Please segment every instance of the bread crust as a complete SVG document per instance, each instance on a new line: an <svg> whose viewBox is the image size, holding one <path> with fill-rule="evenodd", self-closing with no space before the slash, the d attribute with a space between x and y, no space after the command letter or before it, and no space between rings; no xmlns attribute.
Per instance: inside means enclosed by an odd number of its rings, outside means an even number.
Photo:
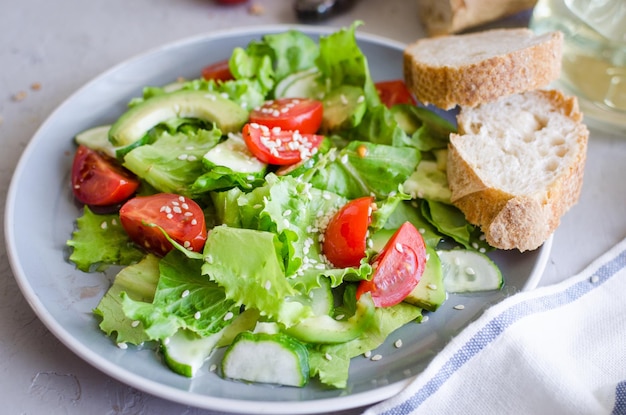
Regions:
<svg viewBox="0 0 626 415"><path fill-rule="evenodd" d="M567 166L562 166L559 175L545 187L531 193L515 194L494 187L478 174L475 160L467 160L459 149L462 144L461 140L480 140L484 138L470 133L452 134L450 139L447 169L448 179L452 195L451 200L465 215L469 222L480 227L486 237L487 242L493 247L506 250L515 249L521 251L534 250L543 244L559 225L561 217L578 201L582 187L588 137L588 130L582 122L582 115L579 110L576 97L566 97L558 91L534 91L527 93L541 95L557 111L571 120L569 134L573 134L575 138L568 148L573 154ZM472 129L466 125L462 112L459 116L459 132L467 131ZM488 130L490 124L486 119L483 127ZM532 146L536 144L530 141L524 145Z"/></svg>
<svg viewBox="0 0 626 415"><path fill-rule="evenodd" d="M563 36L561 32L553 32L542 36L542 42L527 42L536 36L529 29L494 29L483 32L421 39L407 47L404 52L404 75L406 84L420 102L434 105L443 109L451 109L457 106L470 107L495 100L502 96L545 87L552 81L558 78L560 74ZM462 53L467 54L467 63L458 65L447 62L444 53L438 62L425 62L423 58L424 52L443 51L451 45L473 44L484 45L490 39L497 39L504 35L518 37L520 46L513 46L506 52L474 62L471 55L481 52L470 47Z"/></svg>

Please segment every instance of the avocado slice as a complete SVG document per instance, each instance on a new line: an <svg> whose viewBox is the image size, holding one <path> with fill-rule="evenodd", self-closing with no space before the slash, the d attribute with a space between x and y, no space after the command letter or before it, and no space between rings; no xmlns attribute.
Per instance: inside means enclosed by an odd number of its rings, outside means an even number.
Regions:
<svg viewBox="0 0 626 415"><path fill-rule="evenodd" d="M343 85L336 88L327 94L323 101L323 114L322 129L326 132L330 133L357 126L361 121L366 111L367 107L362 88L350 85Z"/></svg>
<svg viewBox="0 0 626 415"><path fill-rule="evenodd" d="M111 127L109 131L109 141L115 146L128 146L143 138L148 131L160 123L173 118L194 118L212 122L225 134L239 132L248 118L248 112L232 101L214 92L193 90L179 90L171 93L155 96L144 101L131 108L120 117Z"/></svg>
<svg viewBox="0 0 626 415"><path fill-rule="evenodd" d="M440 259L436 251L427 245L427 252L428 258L424 272L418 284L404 300L406 302L422 308L429 311L434 312L445 302L447 295L443 279L443 273Z"/></svg>

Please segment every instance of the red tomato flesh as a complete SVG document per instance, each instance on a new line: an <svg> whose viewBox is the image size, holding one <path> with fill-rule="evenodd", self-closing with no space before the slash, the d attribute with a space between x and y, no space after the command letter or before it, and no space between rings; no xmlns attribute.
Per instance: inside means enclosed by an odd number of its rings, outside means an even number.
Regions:
<svg viewBox="0 0 626 415"><path fill-rule="evenodd" d="M284 98L265 102L262 106L251 111L250 116L250 122L264 125L270 128L278 127L284 130L296 130L303 134L312 134L318 131L321 125L323 116L323 105L321 101L305 98Z"/></svg>
<svg viewBox="0 0 626 415"><path fill-rule="evenodd" d="M390 81L383 81L375 83L375 86L382 102L385 106L390 107L396 104L409 104L416 105L417 102L412 93L408 89L404 81L402 80L392 80Z"/></svg>
<svg viewBox="0 0 626 415"><path fill-rule="evenodd" d="M262 162L274 165L290 165L307 159L316 153L319 146L323 140L323 136L312 134L303 134L297 131L283 130L278 127L270 128L264 125L253 123L248 123L243 128L242 132L243 138L249 150Z"/></svg>
<svg viewBox="0 0 626 415"><path fill-rule="evenodd" d="M357 299L365 292L370 292L375 305L379 307L386 307L398 304L413 290L420 280L425 268L426 260L426 247L422 236L416 228L409 222L405 222L393 235L375 260L373 265L375 269L372 279L368 281L360 281L357 291Z"/></svg>
<svg viewBox="0 0 626 415"><path fill-rule="evenodd" d="M165 193L161 193L149 196L139 196L129 200L120 209L120 222L132 240L150 252L163 256L173 249L172 245L162 233L161 229L167 233L170 238L189 250L197 252L202 252L207 237L207 233L203 211L197 203L190 199L175 194Z"/></svg>
<svg viewBox="0 0 626 415"><path fill-rule="evenodd" d="M202 69L201 73L202 77L206 80L226 81L234 79L229 67L229 60L223 60L207 66Z"/></svg>
<svg viewBox="0 0 626 415"><path fill-rule="evenodd" d="M109 206L123 202L133 195L139 186L139 181L133 174L122 167L114 160L83 145L79 145L74 157L71 174L71 180L73 193L77 200L85 204L93 206Z"/></svg>
<svg viewBox="0 0 626 415"><path fill-rule="evenodd" d="M335 266L340 268L351 267L358 267L361 260L365 255L367 240L367 233L371 220L373 197L362 197L349 202L340 209L333 217L330 221L325 231L322 246L322 250L327 259Z"/></svg>

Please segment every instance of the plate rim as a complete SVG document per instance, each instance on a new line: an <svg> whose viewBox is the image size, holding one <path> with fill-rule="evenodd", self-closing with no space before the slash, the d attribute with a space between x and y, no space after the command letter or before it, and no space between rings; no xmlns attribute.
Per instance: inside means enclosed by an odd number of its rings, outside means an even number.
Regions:
<svg viewBox="0 0 626 415"><path fill-rule="evenodd" d="M129 57L101 72L75 90L60 103L45 119L37 129L22 152L11 178L5 202L4 233L7 255L12 273L22 294L38 318L57 339L81 359L108 376L148 394L174 402L204 409L241 413L311 414L364 407L392 397L403 389L418 375L368 391L345 396L303 401L269 401L228 399L186 391L164 384L134 373L124 367L111 365L107 360L92 352L87 345L77 339L56 320L40 299L18 258L18 253L14 243L16 228L11 224L17 208L16 202L19 182L39 140L37 138L66 106L70 105L74 98L94 84L125 66L139 61L154 54L165 53L169 50L184 47L189 47L195 43L235 36L257 35L296 29L308 35L320 36L332 33L342 28L333 26L318 26L302 24L272 24L253 26L246 28L231 28L205 32L165 43ZM549 258L552 247L553 235L539 248L540 253L525 284L520 290L525 291L535 288L541 279ZM357 40L365 41L403 51L407 44L382 36L365 32L356 32Z"/></svg>

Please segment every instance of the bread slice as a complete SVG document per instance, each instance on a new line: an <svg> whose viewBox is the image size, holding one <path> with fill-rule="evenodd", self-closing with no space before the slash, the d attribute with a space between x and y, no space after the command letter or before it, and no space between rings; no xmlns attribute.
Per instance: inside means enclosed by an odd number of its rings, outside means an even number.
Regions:
<svg viewBox="0 0 626 415"><path fill-rule="evenodd" d="M538 0L418 0L418 11L420 20L429 36L454 33L477 26L530 9L535 6Z"/></svg>
<svg viewBox="0 0 626 415"><path fill-rule="evenodd" d="M482 103L493 101L502 96L544 87L560 76L563 36L561 32L552 32L536 36L531 30L524 28L514 29L496 29L461 35L453 35L421 39L406 47L404 53L404 75L406 84L420 102L434 105L443 109L451 109L457 106L473 107Z"/></svg>
<svg viewBox="0 0 626 415"><path fill-rule="evenodd" d="M451 134L448 155L447 171L452 201L465 215L469 222L481 227L489 244L500 249L535 250L556 230L563 214L578 201L582 185L588 137L588 131L582 120L576 97L567 97L555 90L536 90L506 96L494 102L481 105L475 108L463 108L458 116L458 134Z"/></svg>

